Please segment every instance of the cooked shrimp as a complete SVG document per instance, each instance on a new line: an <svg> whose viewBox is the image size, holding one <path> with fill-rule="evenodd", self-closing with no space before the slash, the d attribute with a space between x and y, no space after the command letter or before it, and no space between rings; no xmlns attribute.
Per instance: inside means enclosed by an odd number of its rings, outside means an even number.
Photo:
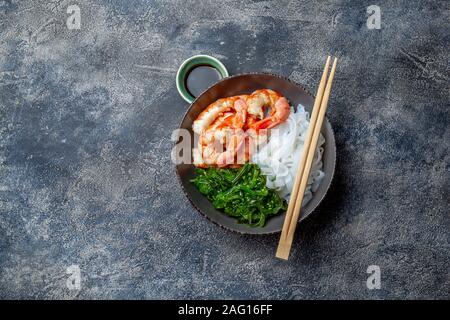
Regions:
<svg viewBox="0 0 450 320"><path fill-rule="evenodd" d="M262 89L254 92L246 99L248 115L250 115L248 125L250 128L261 129L268 129L273 127L286 120L290 113L290 108L289 103L285 97L274 91L269 89ZM271 109L270 115L264 119L264 107L267 107ZM261 119L258 121L254 118Z"/></svg>
<svg viewBox="0 0 450 320"><path fill-rule="evenodd" d="M194 148L193 151L193 162L194 166L201 168L206 168L207 166L207 165L203 159L202 154L202 147L199 143L198 145L198 148Z"/></svg>
<svg viewBox="0 0 450 320"><path fill-rule="evenodd" d="M197 118L193 123L193 131L199 135L198 148L193 150L194 164L198 167L216 166L221 167L235 167L243 164L249 160L253 151L266 137L264 129L269 129L286 120L290 112L290 107L287 99L275 91L268 89L254 91L251 95L243 95L220 99L209 105ZM266 108L270 108L270 114L264 119L264 112ZM243 129L250 129L245 134Z"/></svg>
<svg viewBox="0 0 450 320"><path fill-rule="evenodd" d="M212 104L197 118L194 124L197 124L196 130L202 130L199 136L198 148L193 151L194 161L194 165L200 167L209 166L226 166L234 163L234 159L238 151L243 144L244 136L242 130L246 122L247 108L245 101L246 96L229 97L227 101L223 101L219 104ZM219 107L227 111L222 111L217 114ZM207 128L201 127L211 121ZM232 101L232 107L228 106ZM213 120L213 115L217 116ZM204 120L209 117L208 121Z"/></svg>
<svg viewBox="0 0 450 320"><path fill-rule="evenodd" d="M224 113L220 116L205 130L200 135L200 142L204 145L214 140L219 140L224 144L223 140L226 134L235 129L242 129L246 123L246 118L247 114L245 101L239 97L232 97L237 98L234 103L232 110ZM230 111L235 110L235 113Z"/></svg>
<svg viewBox="0 0 450 320"><path fill-rule="evenodd" d="M205 109L204 109L193 123L192 127L194 132L198 134L201 134L209 128L211 124L212 124L221 116L225 113L233 109L235 105L236 100L241 100L245 101L247 95L243 95L237 96L227 98L223 98L218 100L211 104Z"/></svg>
<svg viewBox="0 0 450 320"><path fill-rule="evenodd" d="M232 135L230 141L227 145L227 149L223 152L218 155L217 157L216 164L220 167L222 167L235 164L235 158L240 152L245 145L245 137L242 133L243 132Z"/></svg>
<svg viewBox="0 0 450 320"><path fill-rule="evenodd" d="M199 148L204 165L223 167L234 164L236 156L244 146L245 142L245 136L242 130L238 129L237 130L229 131L227 137L225 137L225 143L212 139L205 145L199 140Z"/></svg>
<svg viewBox="0 0 450 320"><path fill-rule="evenodd" d="M233 117L232 127L234 128L238 128L242 129L244 126L246 122L247 114L247 105L245 101L246 96L243 97L239 96L237 100L234 103L234 109L236 110L236 114L234 118Z"/></svg>

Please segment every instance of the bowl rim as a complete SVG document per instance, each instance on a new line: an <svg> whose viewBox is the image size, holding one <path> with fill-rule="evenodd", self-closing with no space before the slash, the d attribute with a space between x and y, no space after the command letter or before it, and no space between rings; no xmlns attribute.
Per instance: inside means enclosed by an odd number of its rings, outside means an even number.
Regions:
<svg viewBox="0 0 450 320"><path fill-rule="evenodd" d="M308 95L315 99L315 97L308 88L287 77L268 72L247 72L233 75L222 79L205 89L201 94L197 96L187 109L182 118L177 128L181 130L181 126L188 115L192 107L197 101L202 96L213 87L220 83L220 82L243 76L254 75L264 75L273 76L289 82L301 88ZM219 223L211 218L200 208L196 205L187 192L184 186L178 169L178 165L174 165L173 168L175 171L180 185L186 197L199 214L200 214L208 220L221 228L225 230L244 235L265 235L278 234L282 231L282 227L276 231L265 231L256 233L252 233L236 230ZM336 142L333 128L327 116L325 114L324 125L329 125L330 133L334 147L331 149L335 151L332 155L333 160L330 181L325 191L315 206L313 206L307 215L301 215L297 223L298 224L307 219L320 205L328 193L333 183L336 167ZM177 145L178 139L172 143L174 148Z"/></svg>

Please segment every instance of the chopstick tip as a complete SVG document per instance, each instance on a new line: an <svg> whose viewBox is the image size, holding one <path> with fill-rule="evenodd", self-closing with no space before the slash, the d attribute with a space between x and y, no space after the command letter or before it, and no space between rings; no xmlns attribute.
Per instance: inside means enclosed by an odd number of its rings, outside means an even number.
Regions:
<svg viewBox="0 0 450 320"><path fill-rule="evenodd" d="M292 243L292 239L289 240L291 241L284 239L286 240L280 240L275 256L280 259L287 260L288 260Z"/></svg>

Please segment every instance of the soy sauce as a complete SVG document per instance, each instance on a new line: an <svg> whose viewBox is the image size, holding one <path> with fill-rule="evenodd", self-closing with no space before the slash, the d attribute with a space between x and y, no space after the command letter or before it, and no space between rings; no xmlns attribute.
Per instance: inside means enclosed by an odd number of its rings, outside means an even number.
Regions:
<svg viewBox="0 0 450 320"><path fill-rule="evenodd" d="M206 89L216 82L221 79L221 75L218 70L212 67L205 65L200 65L191 70L188 74L186 78L186 87L192 96L196 97L202 93Z"/></svg>

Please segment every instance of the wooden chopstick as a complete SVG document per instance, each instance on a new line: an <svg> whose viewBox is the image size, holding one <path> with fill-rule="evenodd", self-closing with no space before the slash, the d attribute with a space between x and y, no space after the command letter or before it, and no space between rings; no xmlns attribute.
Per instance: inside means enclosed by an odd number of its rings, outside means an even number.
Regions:
<svg viewBox="0 0 450 320"><path fill-rule="evenodd" d="M329 69L330 57L328 57L319 86L312 112L310 122L294 184L280 239L276 254L278 258L287 260L289 256L291 246L300 214L301 205L309 176L321 129L328 104L329 97L337 63L337 58L335 58L333 64L330 75L327 82L327 74ZM325 81L327 83L325 88Z"/></svg>
<svg viewBox="0 0 450 320"><path fill-rule="evenodd" d="M304 144L302 153L297 171L291 196L287 210L282 231L282 239L286 236L288 231L296 201L296 196L295 196L298 192L300 186L300 182L306 162L307 152L309 148L313 134L315 123L317 119L326 82L331 58L332 57L328 56L323 72L322 76L316 96L310 119L310 125L307 132Z"/></svg>
<svg viewBox="0 0 450 320"><path fill-rule="evenodd" d="M288 257L290 249L285 244L289 229L291 223L296 202L301 180L305 166L309 148L312 138L316 121L318 116L323 94L327 78L331 57L328 55L326 62L316 96L310 119L310 124L306 136L301 156L298 166L293 188L290 199L285 218L282 231L281 236L276 255L278 258Z"/></svg>

